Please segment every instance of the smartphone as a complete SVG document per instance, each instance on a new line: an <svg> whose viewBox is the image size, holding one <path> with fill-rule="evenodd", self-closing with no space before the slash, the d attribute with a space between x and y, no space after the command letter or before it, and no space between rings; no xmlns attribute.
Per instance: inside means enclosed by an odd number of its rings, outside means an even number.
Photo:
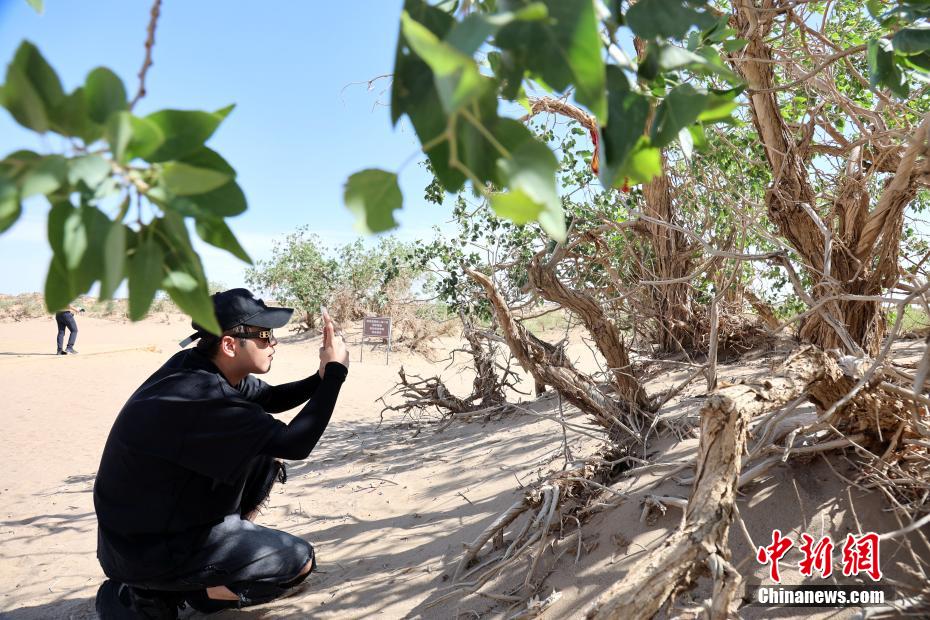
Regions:
<svg viewBox="0 0 930 620"><path fill-rule="evenodd" d="M324 316L328 316L328 312L326 307L323 305L320 306L321 315Z"/></svg>

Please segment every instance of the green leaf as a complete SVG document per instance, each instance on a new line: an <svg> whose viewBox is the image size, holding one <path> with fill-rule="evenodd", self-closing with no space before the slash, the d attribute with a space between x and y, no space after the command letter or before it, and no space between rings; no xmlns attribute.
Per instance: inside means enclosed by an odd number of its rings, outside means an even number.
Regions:
<svg viewBox="0 0 930 620"><path fill-rule="evenodd" d="M519 190L514 191L495 193L491 195L490 202L493 210L499 216L510 220L517 224L521 225L536 221L545 205L532 199L525 193Z"/></svg>
<svg viewBox="0 0 930 620"><path fill-rule="evenodd" d="M740 51L745 48L749 44L748 40L738 38L729 40L723 42L722 46L724 50L731 53Z"/></svg>
<svg viewBox="0 0 930 620"><path fill-rule="evenodd" d="M902 54L909 55L914 55L919 54L930 49L930 28L904 28L895 33L892 39L892 45L895 51Z"/></svg>
<svg viewBox="0 0 930 620"><path fill-rule="evenodd" d="M105 135L112 151L114 159L122 163L126 163L126 151L133 137L132 124L132 114L126 111L121 111L112 115L107 122Z"/></svg>
<svg viewBox="0 0 930 620"><path fill-rule="evenodd" d="M647 40L659 37L682 39L687 33L690 28L696 26L700 31L712 27L715 23L714 17L705 12L699 11L679 0L638 0L627 12L625 16L627 24L637 36Z"/></svg>
<svg viewBox="0 0 930 620"><path fill-rule="evenodd" d="M102 136L102 127L89 119L87 104L83 87L79 87L70 94L65 96L55 107L48 112L50 129L62 135L79 138L87 144L91 144Z"/></svg>
<svg viewBox="0 0 930 620"><path fill-rule="evenodd" d="M160 246L149 237L139 244L129 262L129 313L131 320L138 321L144 317L150 306L164 274L164 254Z"/></svg>
<svg viewBox="0 0 930 620"><path fill-rule="evenodd" d="M503 63L512 63L520 75L527 69L536 74L555 90L564 91L574 85L574 98L590 110L603 125L607 120L607 105L605 87L605 67L597 17L592 0L544 0L550 19L530 22L516 21L502 28L494 41L504 52ZM528 5L524 0L519 4ZM510 94L517 94L513 89Z"/></svg>
<svg viewBox="0 0 930 620"><path fill-rule="evenodd" d="M42 14L44 10L44 0L26 0L28 4L32 7L35 12L39 14Z"/></svg>
<svg viewBox="0 0 930 620"><path fill-rule="evenodd" d="M525 125L511 119L500 119L495 132L508 155L498 155L495 174L492 180L496 186L505 186L512 191L508 194L496 194L492 199L492 207L504 214L510 212L519 220L532 215L549 235L556 240L564 240L566 232L563 211L556 187L556 177L558 169L558 162L550 148L535 138ZM529 205L527 201L532 201L536 206Z"/></svg>
<svg viewBox="0 0 930 620"><path fill-rule="evenodd" d="M235 177L236 173L233 167L219 154L207 147L202 147L179 161L198 168L206 169L222 173L231 178Z"/></svg>
<svg viewBox="0 0 930 620"><path fill-rule="evenodd" d="M650 41L647 53L647 57L642 63L652 70L653 75L649 76L643 75L645 79L652 79L658 71L668 72L683 69L689 69L696 73L706 75L717 74L732 83L740 83L740 78L727 67L723 63L713 48L701 48L697 53L672 45L659 45ZM655 56L654 66L652 60L650 56ZM644 74L641 68L640 75Z"/></svg>
<svg viewBox="0 0 930 620"><path fill-rule="evenodd" d="M67 216L64 222L63 231L62 248L65 261L65 267L70 271L76 269L83 258L88 246L87 231L80 210L75 210Z"/></svg>
<svg viewBox="0 0 930 620"><path fill-rule="evenodd" d="M101 125L106 124L111 114L118 111L127 110L128 106L126 90L121 79L109 69L102 67L98 67L89 73L86 79L84 90L88 114L91 120Z"/></svg>
<svg viewBox="0 0 930 620"><path fill-rule="evenodd" d="M421 144L432 146L425 151L437 177L448 191L457 191L464 185L465 177L463 173L449 165L449 142L437 138L447 130L448 120L433 79L433 72L427 64L412 52L401 30L399 34L395 60L391 99L391 117L394 124L405 114L409 116ZM444 38L455 23L450 15L427 4L421 0L405 0L404 9L415 20L439 39Z"/></svg>
<svg viewBox="0 0 930 620"><path fill-rule="evenodd" d="M895 63L894 53L890 42L883 39L873 39L868 42L867 57L869 68L870 85L874 88L880 85L889 88L893 93L902 98L907 97L910 88L903 74Z"/></svg>
<svg viewBox="0 0 930 620"><path fill-rule="evenodd" d="M930 73L930 52L924 52L924 53L906 56L903 57L904 64L910 68L922 73ZM920 73L919 73L914 76L920 78Z"/></svg>
<svg viewBox="0 0 930 620"><path fill-rule="evenodd" d="M165 264L171 269L188 273L195 277L200 281L206 282L204 271L198 254L194 251L184 217L169 211L164 213L164 217L153 221L152 225L156 230L157 236L165 251Z"/></svg>
<svg viewBox="0 0 930 620"><path fill-rule="evenodd" d="M183 162L175 162L165 163L162 171L161 179L167 189L176 195L183 196L204 193L219 188L232 180L230 175L219 171L193 166Z"/></svg>
<svg viewBox="0 0 930 620"><path fill-rule="evenodd" d="M413 50L433 71L435 84L442 104L447 113L452 113L480 96L482 92L490 88L490 81L479 73L477 65L471 56L462 53L450 45L440 40L427 28L416 21L408 13L402 12L401 19L403 36Z"/></svg>
<svg viewBox="0 0 930 620"><path fill-rule="evenodd" d="M685 127L680 130L678 136L678 140L684 156L686 160L690 163L694 148L694 143L691 131L691 127Z"/></svg>
<svg viewBox="0 0 930 620"><path fill-rule="evenodd" d="M56 256L64 257L64 232L65 222L78 211L68 201L56 201L50 210L47 220L47 230L50 247Z"/></svg>
<svg viewBox="0 0 930 620"><path fill-rule="evenodd" d="M213 219L238 215L247 209L245 198L239 186L233 181L229 181L217 188L206 192L183 196L177 195L167 187L155 187L149 193L149 197L160 204L181 214L199 219ZM180 163L202 170L210 171L223 175L228 180L236 175L235 170L218 154L206 147L202 148L183 159Z"/></svg>
<svg viewBox="0 0 930 620"><path fill-rule="evenodd" d="M691 135L692 141L694 148L700 152L702 152L706 150L709 145L703 126L698 124L689 126L688 129Z"/></svg>
<svg viewBox="0 0 930 620"><path fill-rule="evenodd" d="M217 189L204 193L181 197L176 197L170 201L170 207L180 213L193 217L213 216L218 217L228 217L240 214L247 210L247 205L245 197L237 182L230 182Z"/></svg>
<svg viewBox="0 0 930 620"><path fill-rule="evenodd" d="M0 175L0 233L4 232L10 228L21 216L22 210L19 196L15 182L10 178Z"/></svg>
<svg viewBox="0 0 930 620"><path fill-rule="evenodd" d="M215 317L212 302L209 296L207 282L199 256L194 252L183 217L167 211L162 219L153 222L165 250L165 264L168 272L173 271L185 273L195 279L197 286L194 290L186 290L173 286L166 287L167 292L179 307L191 316L193 320L216 335L221 332Z"/></svg>
<svg viewBox="0 0 930 620"><path fill-rule="evenodd" d="M50 155L36 160L22 176L21 194L23 199L36 195L44 195L53 193L67 183L68 171L67 161L59 155Z"/></svg>
<svg viewBox="0 0 930 620"><path fill-rule="evenodd" d="M665 146L677 137L680 131L697 120L709 99L709 95L698 91L688 84L683 84L673 89L658 107L652 131L653 144L659 147Z"/></svg>
<svg viewBox="0 0 930 620"><path fill-rule="evenodd" d="M247 253L242 247L226 223L218 219L201 219L197 221L195 228L199 236L206 242L214 246L227 251L246 263L252 264L252 260Z"/></svg>
<svg viewBox="0 0 930 620"><path fill-rule="evenodd" d="M237 104L230 104L212 113L219 118L220 122L226 119L229 115L235 108Z"/></svg>
<svg viewBox="0 0 930 620"><path fill-rule="evenodd" d="M76 293L81 294L87 292L95 281L100 280L104 277L105 269L104 246L112 225L108 217L99 209L95 207L84 205L79 210L83 228L87 239L87 247L80 262L73 271L72 278Z"/></svg>
<svg viewBox="0 0 930 620"><path fill-rule="evenodd" d="M163 110L150 115L144 118L156 125L164 137L164 141L154 152L139 156L150 162L160 162L181 159L200 149L211 136L228 113L229 107L215 113L199 111Z"/></svg>
<svg viewBox="0 0 930 620"><path fill-rule="evenodd" d="M103 273L101 278L100 293L100 299L111 299L114 293L119 286L126 274L126 253L127 227L118 220L111 224L103 245Z"/></svg>
<svg viewBox="0 0 930 620"><path fill-rule="evenodd" d="M649 101L643 96L631 90L627 76L617 67L609 66L607 70L609 121L601 130L602 137L601 144L602 153L599 179L605 187L618 187L623 185L624 179L619 172L645 132L646 124L650 111Z"/></svg>
<svg viewBox="0 0 930 620"><path fill-rule="evenodd" d="M106 159L99 155L88 155L68 160L69 167L68 176L69 181L73 186L82 183L88 188L92 190L96 189L110 174L111 170L110 164Z"/></svg>
<svg viewBox="0 0 930 620"><path fill-rule="evenodd" d="M4 174L20 183L24 176L42 157L33 151L22 149L9 154L2 160L0 160L0 173Z"/></svg>
<svg viewBox="0 0 930 620"><path fill-rule="evenodd" d="M13 60L8 67L6 84L4 86L4 104L19 123L43 134L49 127L49 117L65 97L60 81L56 73L33 44L24 40L18 48Z"/></svg>
<svg viewBox="0 0 930 620"><path fill-rule="evenodd" d="M377 169L367 169L351 175L347 181L344 192L344 201L346 206L356 217L356 229L364 233L378 233L394 228L398 225L393 216L393 211L401 208L403 199L396 174Z"/></svg>
<svg viewBox="0 0 930 620"><path fill-rule="evenodd" d="M618 172L618 178L627 179L630 184L636 184L647 183L657 176L662 175L662 161L661 150L650 145L648 138L642 136Z"/></svg>
<svg viewBox="0 0 930 620"><path fill-rule="evenodd" d="M544 3L538 2L533 2L515 11L505 11L500 13L490 14L475 12L468 15L461 21L457 23L445 39L445 41L466 55L471 56L484 44L488 37L494 34L501 28L515 21L534 21L543 20L548 17L548 10Z"/></svg>
<svg viewBox="0 0 930 620"><path fill-rule="evenodd" d="M47 220L47 226L49 243L53 251L53 255L46 279L44 292L46 307L51 313L64 308L78 294L72 273L66 266L66 260L64 246L66 223L72 220L75 216L79 217L77 210L68 201L58 201L52 204Z"/></svg>
<svg viewBox="0 0 930 620"><path fill-rule="evenodd" d="M44 104L33 86L20 69L11 65L7 71L2 100L3 105L20 125L44 134L49 128L48 114Z"/></svg>
<svg viewBox="0 0 930 620"><path fill-rule="evenodd" d="M195 279L188 274L183 274L194 280L195 288L188 290L174 286L164 286L172 300L198 324L213 334L220 334L222 330L217 321L212 300L208 292L206 283ZM185 285L190 284L185 279Z"/></svg>
<svg viewBox="0 0 930 620"><path fill-rule="evenodd" d="M131 161L136 158L149 159L165 141L165 136L158 124L145 118L130 116L131 138L126 148L125 161Z"/></svg>
<svg viewBox="0 0 930 620"><path fill-rule="evenodd" d="M709 95L708 99L705 101L704 108L698 117L698 121L710 124L718 122L727 122L732 121L731 113L735 110L738 104L735 99L743 91L743 87L739 87L728 91L718 92Z"/></svg>
<svg viewBox="0 0 930 620"><path fill-rule="evenodd" d="M165 277L161 284L165 289L174 288L180 291L189 293L195 290L198 284L196 279L189 274L177 271L170 271Z"/></svg>
<svg viewBox="0 0 930 620"><path fill-rule="evenodd" d="M411 108L416 108L432 84L432 75L427 65L415 55L411 54L401 26L396 51L394 67L394 79L392 84L391 113L392 124L396 125L401 116L409 113ZM415 21L425 27L438 39L443 39L455 24L455 20L447 13L431 6L422 0L405 0L403 9ZM421 138L421 142L427 142Z"/></svg>
<svg viewBox="0 0 930 620"><path fill-rule="evenodd" d="M44 289L44 296L46 307L49 312L56 312L67 307L68 304L75 298L77 294L72 287L70 274L63 264L63 260L57 256L53 256L50 262Z"/></svg>

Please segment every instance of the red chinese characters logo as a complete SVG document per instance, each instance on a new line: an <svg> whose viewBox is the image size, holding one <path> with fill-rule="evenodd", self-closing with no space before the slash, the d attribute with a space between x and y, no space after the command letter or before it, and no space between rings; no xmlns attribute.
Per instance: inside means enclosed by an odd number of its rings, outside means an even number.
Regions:
<svg viewBox="0 0 930 620"><path fill-rule="evenodd" d="M867 533L856 536L851 533L847 536L842 548L842 574L847 577L857 576L864 573L874 581L878 581L882 578L879 553L879 536L874 533ZM813 537L805 533L800 535L800 542L798 549L803 557L798 565L800 574L807 577L813 577L815 570L820 578L828 578L833 572L833 553L835 546L830 536L825 536L816 541ZM763 565L770 565L770 578L776 583L780 583L779 562L795 544L793 540L782 535L781 531L776 529L772 534L772 544L757 549L757 561Z"/></svg>
<svg viewBox="0 0 930 620"><path fill-rule="evenodd" d="M857 537L850 533L847 537L843 547L843 576L854 576L864 572L874 581L878 581L882 578L882 574L879 563L879 539L877 534L873 533L863 534Z"/></svg>
<svg viewBox="0 0 930 620"><path fill-rule="evenodd" d="M799 565L800 573L805 576L809 577L813 575L813 571L816 569L822 578L827 578L833 573L832 558L832 553L834 545L830 537L826 536L822 538L814 545L814 538L806 534L802 534L801 537L803 543L799 548L804 556Z"/></svg>
<svg viewBox="0 0 930 620"><path fill-rule="evenodd" d="M768 546L759 548L757 554L757 560L761 564L771 563L770 572L771 579L776 583L780 583L779 565L779 561L794 544L790 539L782 537L781 531L777 529L772 532L772 544Z"/></svg>

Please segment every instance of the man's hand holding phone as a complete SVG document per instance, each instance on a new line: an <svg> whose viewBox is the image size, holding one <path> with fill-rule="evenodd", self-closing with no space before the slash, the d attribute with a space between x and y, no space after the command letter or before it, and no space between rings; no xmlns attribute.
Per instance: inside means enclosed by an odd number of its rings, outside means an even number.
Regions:
<svg viewBox="0 0 930 620"><path fill-rule="evenodd" d="M348 368L349 364L349 353L342 335L335 336L335 326L325 307L321 307L321 311L323 323L323 341L320 350L320 359L319 374L321 378L325 376L325 367L328 362L334 361L343 365Z"/></svg>

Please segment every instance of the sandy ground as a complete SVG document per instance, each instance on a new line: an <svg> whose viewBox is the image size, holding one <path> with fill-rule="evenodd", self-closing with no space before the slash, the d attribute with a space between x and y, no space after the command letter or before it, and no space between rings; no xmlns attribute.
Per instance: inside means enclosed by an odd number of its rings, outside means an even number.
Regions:
<svg viewBox="0 0 930 620"><path fill-rule="evenodd" d="M387 365L383 352L366 349L363 364L354 346L351 369L329 428L309 460L290 463L288 484L277 487L259 522L306 538L317 548L319 569L294 596L255 609L219 614L224 618L426 618L507 617L524 608L481 595L449 590L449 580L465 543L470 542L532 484L563 465L563 437L555 397L531 403L521 415L453 425L443 431L392 412L382 419L379 398L393 387L400 364L411 374L442 375L453 392L468 394L472 377L465 369L415 356L394 354ZM130 393L177 349L177 342L191 331L182 318L159 317L135 324L79 317L78 356L54 356L55 324L53 318L0 324L0 390L5 400L2 412L4 449L0 453L0 616L19 619L94 618L93 597L103 576L95 557L96 529L91 490L100 454L112 421ZM562 597L541 614L547 619L582 617L584 607L679 523L679 509L641 521L644 494L688 496L689 487L651 474L623 480L615 486L630 498L602 511L584 526L581 542L567 530L564 539L547 551L531 583L542 599L555 590ZM899 525L874 496L847 487L821 459L782 468L753 486L739 506L754 544L769 544L772 530L841 535L856 528L856 516L865 530L890 531ZM272 371L262 378L275 384L306 376L317 369L318 339L291 337L280 343ZM750 583L760 583L767 571L753 562L754 550L735 526L731 537L735 560ZM693 458L696 438L659 442L651 450L649 459L667 461ZM695 383L665 410L683 421L696 419L703 387ZM493 593L514 593L525 578L526 565L514 565L484 589ZM572 433L566 438L576 457L589 455L600 443L586 434ZM813 612L746 607L741 617L809 617ZM883 566L889 575L912 553L897 547L883 548ZM583 365L594 366L589 351L579 341L570 351ZM673 384L688 373L664 373L651 389ZM765 360L740 368L740 373L769 373ZM782 566L788 583L800 583L796 568ZM582 425L584 417L568 409L564 415ZM821 613L821 617L850 617L848 611ZM930 548L918 547L915 554L927 558ZM447 339L438 345L451 349L458 343Z"/></svg>

